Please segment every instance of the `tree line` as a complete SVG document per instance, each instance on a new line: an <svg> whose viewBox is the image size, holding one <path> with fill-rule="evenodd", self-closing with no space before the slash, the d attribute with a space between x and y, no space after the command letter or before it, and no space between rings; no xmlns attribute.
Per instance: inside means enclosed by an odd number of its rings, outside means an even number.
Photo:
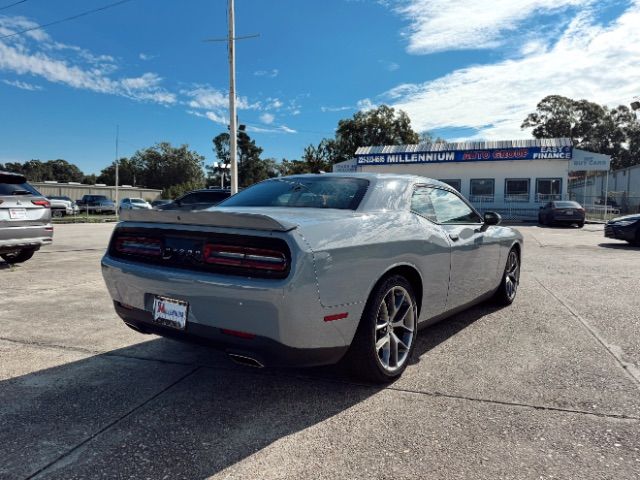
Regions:
<svg viewBox="0 0 640 480"><path fill-rule="evenodd" d="M238 131L238 170L239 186L244 187L265 179L285 175L331 171L333 164L353 158L358 146L375 145L392 145L443 142L442 138L435 138L427 132L416 132L412 127L408 114L385 105L370 110L357 112L352 117L339 121L333 138L324 138L317 145L311 144L305 147L300 159L284 159L262 158L263 150L245 130ZM584 100L575 100L553 94L541 100L534 111L523 120L521 129L531 129L534 138L549 138L566 137L571 138L575 147L612 156L613 169L640 164L640 124L634 112L625 106L611 108ZM174 146L167 142L162 142L119 159L119 184L142 186L163 190L163 198L174 198L186 191L204 187L220 185L223 174L228 185L228 168L220 168L220 164L228 167L230 160L229 148L230 137L228 132L223 132L212 139L212 148L218 162L206 166L204 156L190 149L188 145ZM12 162L0 165L0 169L24 174L31 181L56 180L60 182L70 182L115 184L115 162L102 170L99 175L85 175L77 166L62 159L45 161L33 160L24 163Z"/></svg>

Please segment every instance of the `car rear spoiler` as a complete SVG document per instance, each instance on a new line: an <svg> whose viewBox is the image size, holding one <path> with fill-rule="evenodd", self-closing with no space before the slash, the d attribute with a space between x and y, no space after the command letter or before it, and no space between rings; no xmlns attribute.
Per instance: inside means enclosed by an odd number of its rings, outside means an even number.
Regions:
<svg viewBox="0 0 640 480"><path fill-rule="evenodd" d="M191 225L211 226L233 228L258 230L277 231L285 232L297 228L296 224L280 221L266 215L250 213L211 211L201 211L185 212L166 210L123 210L119 218L123 221Z"/></svg>
<svg viewBox="0 0 640 480"><path fill-rule="evenodd" d="M12 172L0 171L0 183L17 184L22 184L28 182L25 176L21 174L14 173Z"/></svg>

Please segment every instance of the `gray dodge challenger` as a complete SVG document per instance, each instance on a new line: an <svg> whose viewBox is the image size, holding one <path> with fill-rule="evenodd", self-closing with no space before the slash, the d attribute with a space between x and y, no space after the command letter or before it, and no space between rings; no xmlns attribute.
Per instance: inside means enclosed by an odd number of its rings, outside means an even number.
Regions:
<svg viewBox="0 0 640 480"><path fill-rule="evenodd" d="M500 225L500 215L488 211L482 217L458 192L442 182L414 175L360 174L307 174L276 178L253 185L212 208L193 212L146 210L124 211L102 260L102 272L117 313L135 331L200 342L222 349L238 363L254 366L312 366L345 361L360 376L375 382L391 381L403 373L412 354L418 329L492 297L504 306L513 303L518 288L523 244L521 233Z"/></svg>

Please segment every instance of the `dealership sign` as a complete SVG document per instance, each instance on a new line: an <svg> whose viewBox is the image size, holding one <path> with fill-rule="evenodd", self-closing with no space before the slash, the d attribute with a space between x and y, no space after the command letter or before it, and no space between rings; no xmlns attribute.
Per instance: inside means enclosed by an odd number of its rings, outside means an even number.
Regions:
<svg viewBox="0 0 640 480"><path fill-rule="evenodd" d="M575 149L573 157L569 165L569 171L608 171L610 168L611 157L607 155L601 154Z"/></svg>
<svg viewBox="0 0 640 480"><path fill-rule="evenodd" d="M572 146L537 147L490 149L413 152L373 153L356 155L358 165L397 164L468 162L519 160L568 159L572 159Z"/></svg>

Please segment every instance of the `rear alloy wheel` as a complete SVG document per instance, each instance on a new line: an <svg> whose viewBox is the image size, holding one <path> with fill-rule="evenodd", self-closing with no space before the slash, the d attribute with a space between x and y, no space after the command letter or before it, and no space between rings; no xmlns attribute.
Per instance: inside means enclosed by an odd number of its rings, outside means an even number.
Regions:
<svg viewBox="0 0 640 480"><path fill-rule="evenodd" d="M520 271L520 259L518 253L515 249L511 249L508 255L502 281L498 289L495 294L494 298L496 302L502 305L510 305L515 299L519 285Z"/></svg>
<svg viewBox="0 0 640 480"><path fill-rule="evenodd" d="M399 377L407 366L415 344L417 320L417 306L411 285L403 276L395 275L384 280L375 288L366 306L354 339L347 357L347 361L356 375L370 381L377 383L389 382Z"/></svg>
<svg viewBox="0 0 640 480"><path fill-rule="evenodd" d="M30 259L34 254L36 250L30 249L26 249L16 252L1 254L0 256L4 261L10 264L22 263Z"/></svg>

